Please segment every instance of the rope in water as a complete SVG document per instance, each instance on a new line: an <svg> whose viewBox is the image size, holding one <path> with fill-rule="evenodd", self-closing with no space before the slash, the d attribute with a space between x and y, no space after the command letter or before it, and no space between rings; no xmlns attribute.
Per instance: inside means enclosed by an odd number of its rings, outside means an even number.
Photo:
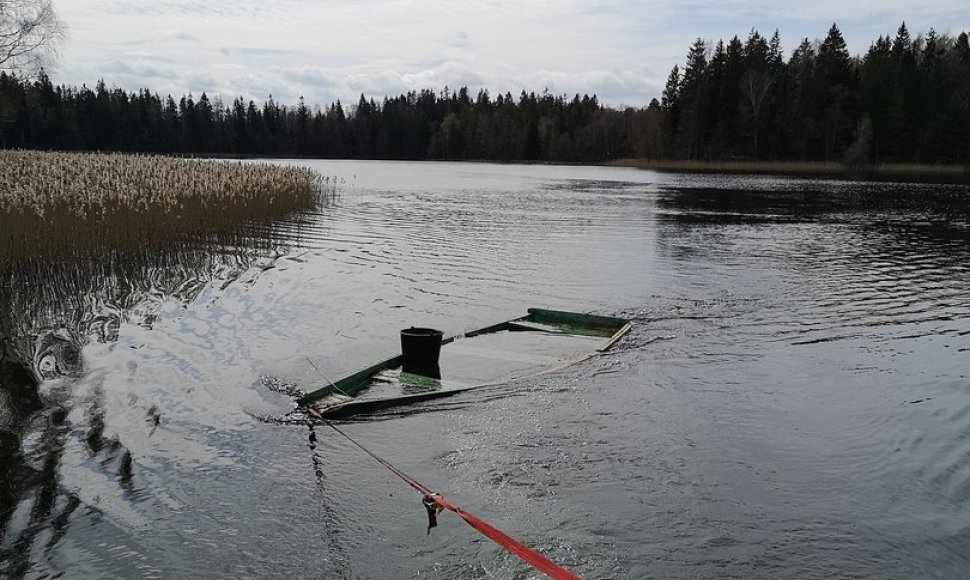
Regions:
<svg viewBox="0 0 970 580"><path fill-rule="evenodd" d="M445 499L379 456L369 450L311 408L309 414L331 428L397 476L423 496L424 505L429 509L430 526L434 526L434 512L444 509L456 514L472 527L496 543L554 580L582 580L580 576L571 573L529 547Z"/></svg>

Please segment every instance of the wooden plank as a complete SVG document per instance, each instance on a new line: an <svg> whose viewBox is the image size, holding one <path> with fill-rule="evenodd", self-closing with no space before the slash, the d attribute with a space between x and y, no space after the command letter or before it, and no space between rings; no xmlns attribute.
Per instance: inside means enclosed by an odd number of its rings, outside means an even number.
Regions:
<svg viewBox="0 0 970 580"><path fill-rule="evenodd" d="M613 346L626 334L630 331L632 327L632 323L628 321L621 329L617 331L605 345L597 349L598 352L605 352Z"/></svg>
<svg viewBox="0 0 970 580"><path fill-rule="evenodd" d="M337 418L372 412L397 406L406 405L428 400L447 397L470 390L486 386L483 385L459 389L437 391L389 398L356 400L324 409L316 410L323 416L329 418Z"/></svg>
<svg viewBox="0 0 970 580"><path fill-rule="evenodd" d="M346 375L334 382L307 394L298 400L298 404L305 405L333 393L341 393L353 396L363 389L369 382L371 376L382 370L399 366L403 363L403 355L398 355L374 364L361 370Z"/></svg>
<svg viewBox="0 0 970 580"><path fill-rule="evenodd" d="M559 326L523 320L509 323L510 330L539 331L557 334L598 337L609 337L613 335L613 330L608 328L594 327L589 327Z"/></svg>
<svg viewBox="0 0 970 580"><path fill-rule="evenodd" d="M581 328L607 328L611 330L619 329L629 321L624 319L572 312L535 308L528 308L529 320L533 322L556 325L563 325Z"/></svg>
<svg viewBox="0 0 970 580"><path fill-rule="evenodd" d="M468 338L472 338L476 336L498 332L508 329L511 321L506 321L500 323L488 326L475 330L464 333L461 337ZM454 341L457 337L451 337L448 342Z"/></svg>

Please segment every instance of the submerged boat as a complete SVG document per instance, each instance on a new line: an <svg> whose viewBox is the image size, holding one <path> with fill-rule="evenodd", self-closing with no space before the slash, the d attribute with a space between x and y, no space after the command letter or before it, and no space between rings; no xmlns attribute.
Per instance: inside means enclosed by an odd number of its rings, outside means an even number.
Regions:
<svg viewBox="0 0 970 580"><path fill-rule="evenodd" d="M299 405L312 408L315 414L330 418L345 417L453 395L482 387L549 372L583 361L612 347L631 329L631 322L625 319L535 308L530 308L527 315L455 336L442 339L437 365L425 365L415 368L404 354L398 354L341 377L299 399Z"/></svg>

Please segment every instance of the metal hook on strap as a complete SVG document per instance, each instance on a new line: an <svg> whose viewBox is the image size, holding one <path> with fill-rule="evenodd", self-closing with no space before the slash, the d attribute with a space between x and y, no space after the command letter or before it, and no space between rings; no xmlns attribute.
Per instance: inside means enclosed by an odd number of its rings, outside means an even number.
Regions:
<svg viewBox="0 0 970 580"><path fill-rule="evenodd" d="M436 501L441 498L441 495L437 493L432 493L423 496L422 503L427 510L428 520L427 534L430 535L431 528L437 527L437 515L445 509Z"/></svg>

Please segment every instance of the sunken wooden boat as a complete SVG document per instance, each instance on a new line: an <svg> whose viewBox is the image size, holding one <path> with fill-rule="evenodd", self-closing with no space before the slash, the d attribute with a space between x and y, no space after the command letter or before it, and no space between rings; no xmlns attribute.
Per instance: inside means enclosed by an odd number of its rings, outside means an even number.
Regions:
<svg viewBox="0 0 970 580"><path fill-rule="evenodd" d="M631 329L631 322L626 319L535 308L530 308L527 315L441 340L440 358L434 368L408 368L405 355L399 354L343 376L299 399L299 404L312 409L315 414L330 418L345 417L450 396L478 388L554 371L590 358L611 348Z"/></svg>

